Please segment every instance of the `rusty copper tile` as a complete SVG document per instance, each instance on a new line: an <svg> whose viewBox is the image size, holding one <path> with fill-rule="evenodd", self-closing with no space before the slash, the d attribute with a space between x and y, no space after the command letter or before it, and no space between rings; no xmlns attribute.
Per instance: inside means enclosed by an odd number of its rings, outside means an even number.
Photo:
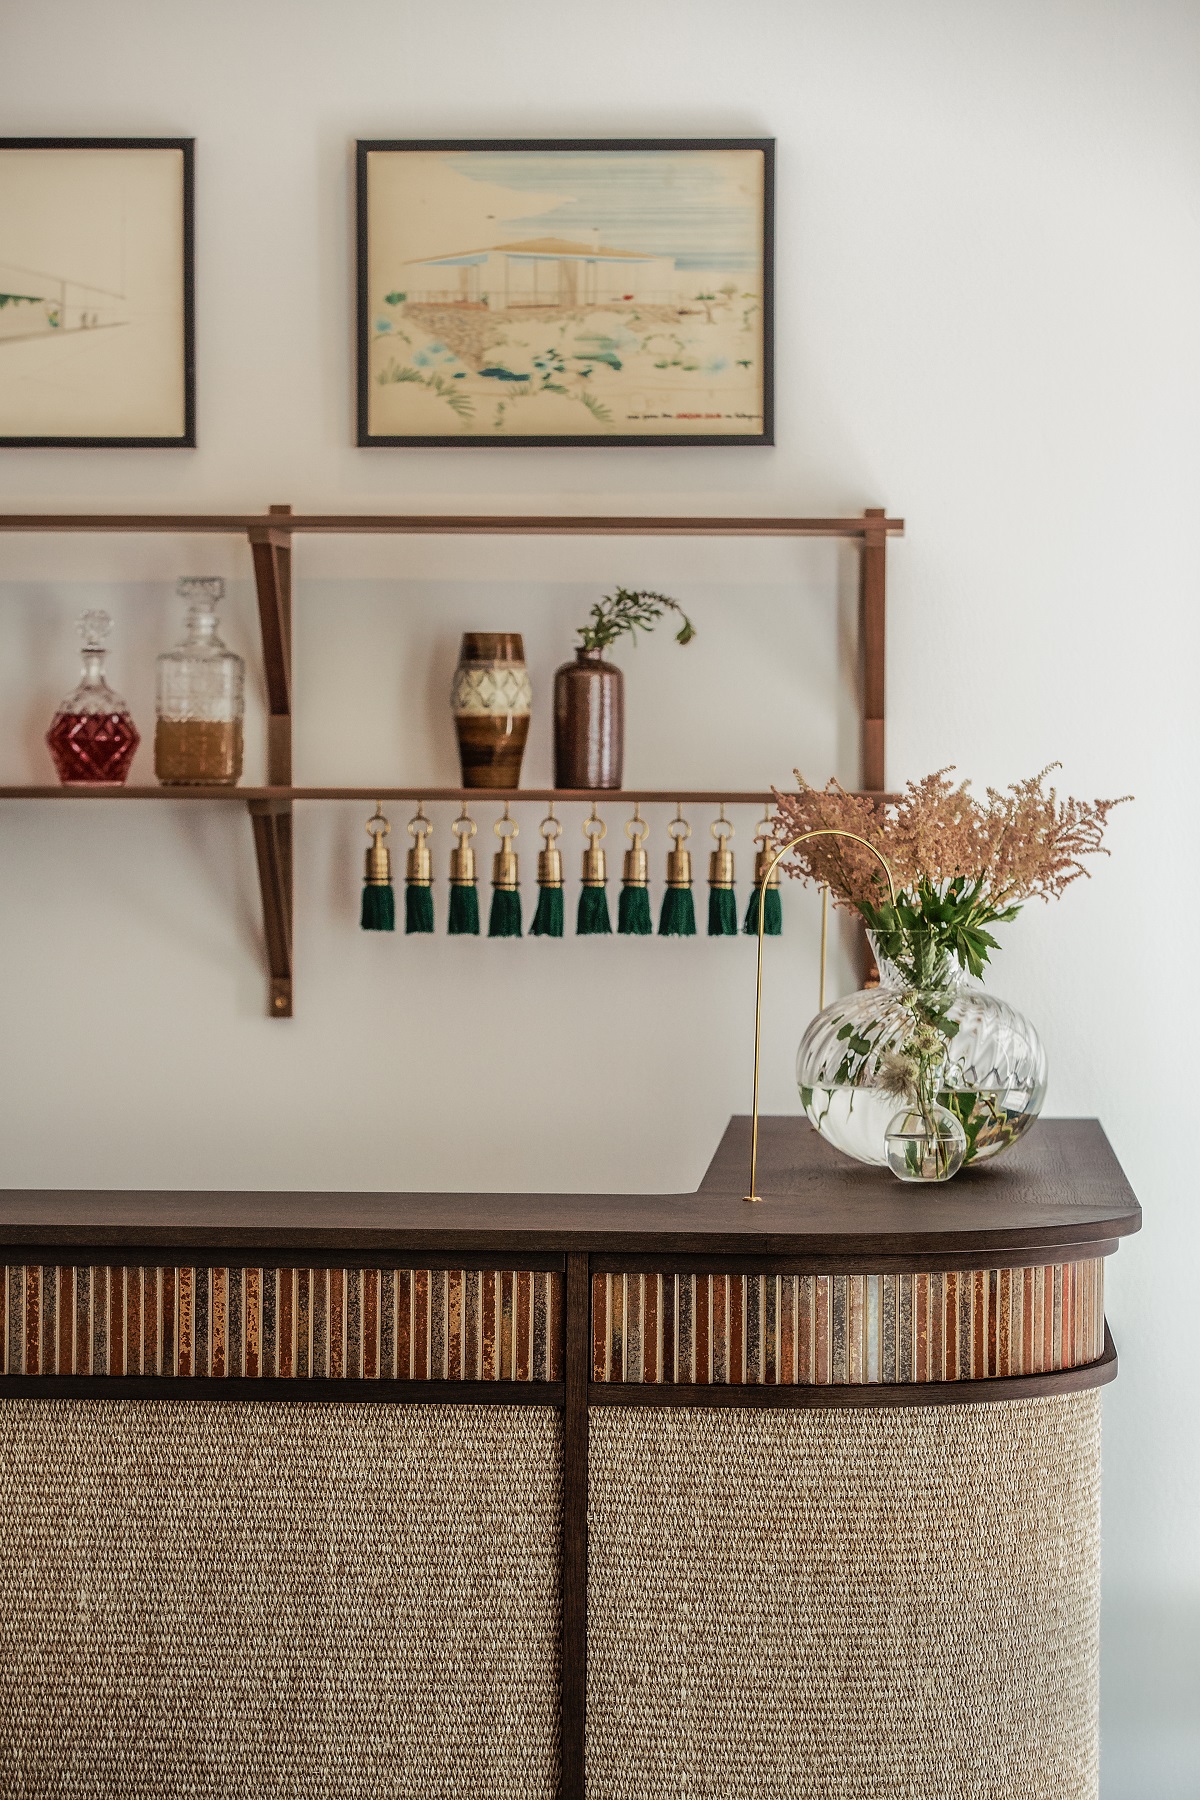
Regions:
<svg viewBox="0 0 1200 1800"><path fill-rule="evenodd" d="M927 1274L914 1274L912 1278L913 1295L914 1343L914 1362L912 1379L916 1384L932 1380L932 1334L935 1310L932 1304L931 1276Z"/></svg>
<svg viewBox="0 0 1200 1800"><path fill-rule="evenodd" d="M441 1360L444 1379L461 1380L462 1334L462 1271L446 1270L435 1283L444 1295L442 1310L443 1327L435 1333L438 1338L444 1340L445 1349Z"/></svg>
<svg viewBox="0 0 1200 1800"><path fill-rule="evenodd" d="M498 1375L497 1299L499 1287L499 1275L496 1270L483 1271L481 1278L481 1380L496 1380Z"/></svg>
<svg viewBox="0 0 1200 1800"><path fill-rule="evenodd" d="M999 1271L997 1299L996 1373L1001 1377L1007 1377L1012 1373L1011 1362L1011 1322L1013 1272L1006 1268Z"/></svg>
<svg viewBox="0 0 1200 1800"><path fill-rule="evenodd" d="M257 1312L257 1373L265 1378L278 1378L279 1295L282 1273L277 1267L265 1266L253 1272L258 1279L259 1293ZM252 1346L247 1342L247 1368L249 1372ZM248 1287L248 1306L252 1318L255 1310L250 1305L250 1291Z"/></svg>
<svg viewBox="0 0 1200 1800"><path fill-rule="evenodd" d="M915 1327L914 1306L914 1292L916 1277L910 1273L903 1273L897 1277L897 1346L896 1379L899 1383L910 1384L916 1380L914 1344Z"/></svg>
<svg viewBox="0 0 1200 1800"><path fill-rule="evenodd" d="M209 1329L210 1337L209 1373L214 1377L225 1377L227 1373L228 1290L229 1274L227 1267L219 1266L212 1269L210 1275Z"/></svg>
<svg viewBox="0 0 1200 1800"><path fill-rule="evenodd" d="M608 1352L609 1348L608 1303L609 1277L603 1274L594 1274L592 1280L592 1379L598 1383L608 1380Z"/></svg>
<svg viewBox="0 0 1200 1800"><path fill-rule="evenodd" d="M413 1376L412 1320L413 1300L413 1272L408 1269L397 1269L394 1274L396 1302L396 1378L402 1380L410 1380Z"/></svg>
<svg viewBox="0 0 1200 1800"><path fill-rule="evenodd" d="M960 1305L960 1287L963 1279L957 1271L946 1271L941 1278L943 1297L943 1378L948 1381L958 1380L963 1372L960 1367L959 1309Z"/></svg>
<svg viewBox="0 0 1200 1800"><path fill-rule="evenodd" d="M762 1358L761 1277L733 1275L729 1279L729 1379L739 1384L760 1383Z"/></svg>
<svg viewBox="0 0 1200 1800"><path fill-rule="evenodd" d="M814 1278L814 1298L813 1302L814 1324L813 1385L829 1385L831 1378L831 1278L823 1274Z"/></svg>
<svg viewBox="0 0 1200 1800"><path fill-rule="evenodd" d="M480 1374L481 1297L480 1293L481 1273L477 1270L464 1271L463 1284L463 1379L479 1380ZM551 1352L547 1342L547 1358ZM547 1320L547 1332L551 1329Z"/></svg>
<svg viewBox="0 0 1200 1800"><path fill-rule="evenodd" d="M57 1268L53 1265L43 1265L41 1272L41 1341L39 1353L40 1370L44 1375L57 1373Z"/></svg>
<svg viewBox="0 0 1200 1800"><path fill-rule="evenodd" d="M361 1311L357 1334L359 1349L357 1372L365 1379L377 1379L379 1375L380 1353L380 1322L379 1315L380 1269L368 1268L357 1272L360 1297L356 1303Z"/></svg>
<svg viewBox="0 0 1200 1800"><path fill-rule="evenodd" d="M0 1373L16 1373L9 1368L8 1350L8 1296L9 1266L0 1262Z"/></svg>
<svg viewBox="0 0 1200 1800"><path fill-rule="evenodd" d="M226 1373L231 1377L244 1377L245 1335L245 1266L230 1266L227 1271Z"/></svg>
<svg viewBox="0 0 1200 1800"><path fill-rule="evenodd" d="M60 1375L74 1374L75 1272L72 1265L59 1265L57 1273L57 1303L58 1337L55 1368ZM0 1357L3 1353L3 1278L0 1270Z"/></svg>
<svg viewBox="0 0 1200 1800"><path fill-rule="evenodd" d="M677 1380L676 1363L676 1301L677 1279L673 1273L666 1273L661 1277L660 1300L661 1340L661 1351L659 1379L664 1383L671 1384Z"/></svg>
<svg viewBox="0 0 1200 1800"><path fill-rule="evenodd" d="M347 1272L340 1267L328 1270L329 1287L328 1308L328 1356L327 1373L330 1378L341 1379L348 1374L347 1355L348 1321Z"/></svg>
<svg viewBox="0 0 1200 1800"><path fill-rule="evenodd" d="M261 1374L263 1271L257 1267L248 1267L244 1270L243 1337L243 1363L244 1373L247 1378L258 1378Z"/></svg>
<svg viewBox="0 0 1200 1800"><path fill-rule="evenodd" d="M428 1380L430 1372L429 1345L429 1271L415 1269L413 1273L412 1324L412 1379Z"/></svg>
<svg viewBox="0 0 1200 1800"><path fill-rule="evenodd" d="M123 1337L122 1352L122 1372L128 1375L141 1375L142 1273L141 1266L130 1264L123 1270L124 1296L123 1305L117 1319L118 1328Z"/></svg>
<svg viewBox="0 0 1200 1800"><path fill-rule="evenodd" d="M181 1266L178 1271L177 1344L177 1367L179 1376L191 1376L194 1371L194 1318L195 1270L191 1267Z"/></svg>
<svg viewBox="0 0 1200 1800"><path fill-rule="evenodd" d="M91 1265L91 1373L96 1376L109 1374L109 1342L110 1272L106 1265Z"/></svg>
<svg viewBox="0 0 1200 1800"><path fill-rule="evenodd" d="M969 1278L973 1283L971 1352L970 1360L963 1358L963 1366L970 1371L970 1378L981 1379L986 1375L988 1332L989 1328L987 1306L988 1285L986 1271L976 1270L970 1278L963 1276L964 1285Z"/></svg>
<svg viewBox="0 0 1200 1800"><path fill-rule="evenodd" d="M565 1343L565 1322L564 1315L565 1277L562 1273L556 1272L551 1275L550 1288L550 1305L548 1327L549 1378L556 1382L563 1379L563 1359Z"/></svg>
<svg viewBox="0 0 1200 1800"><path fill-rule="evenodd" d="M160 1306L158 1324L158 1354L159 1372L165 1376L174 1376L178 1373L176 1335L178 1270L172 1265L161 1268L159 1272Z"/></svg>
<svg viewBox="0 0 1200 1800"><path fill-rule="evenodd" d="M880 1380L889 1385L905 1378L898 1374L900 1355L900 1292L902 1276L887 1273L882 1279L880 1332L881 1330Z"/></svg>
<svg viewBox="0 0 1200 1800"><path fill-rule="evenodd" d="M440 1382L446 1380L446 1349L450 1327L450 1283L448 1279L449 1269L430 1269L430 1378Z"/></svg>
<svg viewBox="0 0 1200 1800"><path fill-rule="evenodd" d="M623 1382L625 1378L624 1353L624 1314L625 1284L623 1274L613 1274L608 1278L609 1284L608 1308L609 1312L609 1380L615 1382Z"/></svg>
<svg viewBox="0 0 1200 1800"><path fill-rule="evenodd" d="M213 1267L195 1267L193 1334L193 1368L196 1376L212 1376L213 1306Z"/></svg>
<svg viewBox="0 0 1200 1800"><path fill-rule="evenodd" d="M385 1379L394 1379L396 1375L396 1318L395 1314L396 1296L396 1273L394 1269L386 1268L379 1271L379 1292L378 1303L379 1325L378 1374Z"/></svg>
<svg viewBox="0 0 1200 1800"><path fill-rule="evenodd" d="M759 1278L740 1274L729 1274L729 1381L736 1382L740 1388L748 1381L760 1381L759 1368L750 1376L750 1299L746 1287L754 1288L754 1321L759 1339L754 1347L757 1363L761 1363L761 1311L757 1305Z"/></svg>
<svg viewBox="0 0 1200 1800"><path fill-rule="evenodd" d="M143 1265L142 1276L142 1295L143 1305L142 1328L142 1367L144 1373L154 1375L161 1373L160 1364L161 1333L160 1326L160 1283L161 1269L156 1265Z"/></svg>
<svg viewBox="0 0 1200 1800"><path fill-rule="evenodd" d="M25 1286L23 1372L28 1375L35 1375L41 1372L40 1315L41 1285L41 1267L37 1265L25 1265Z"/></svg>
<svg viewBox="0 0 1200 1800"><path fill-rule="evenodd" d="M730 1277L724 1274L715 1274L707 1278L711 1294L711 1350L712 1382L723 1383L741 1379L740 1366L735 1376L730 1349L729 1335L730 1317ZM741 1346L739 1341L739 1365Z"/></svg>
<svg viewBox="0 0 1200 1800"><path fill-rule="evenodd" d="M658 1384L660 1380L660 1333L662 1277L657 1273L647 1273L644 1279L642 1334L642 1382Z"/></svg>
<svg viewBox="0 0 1200 1800"><path fill-rule="evenodd" d="M123 1376L125 1372L125 1291L126 1270L118 1265L108 1269L108 1364L107 1371L110 1376Z"/></svg>
<svg viewBox="0 0 1200 1800"><path fill-rule="evenodd" d="M676 1382L684 1384L694 1381L695 1292L698 1277L688 1274L682 1274L677 1277Z"/></svg>
<svg viewBox="0 0 1200 1800"><path fill-rule="evenodd" d="M307 1379L313 1375L312 1313L312 1269L297 1266L295 1274L293 1371L296 1378Z"/></svg>
<svg viewBox="0 0 1200 1800"><path fill-rule="evenodd" d="M550 1309L550 1293L553 1277L550 1273L540 1272L533 1275L532 1376L536 1381L545 1381L549 1379L548 1333Z"/></svg>
<svg viewBox="0 0 1200 1800"><path fill-rule="evenodd" d="M309 1269L311 1346L310 1357L310 1374L313 1379L328 1379L330 1374L330 1272L327 1267Z"/></svg>
<svg viewBox="0 0 1200 1800"><path fill-rule="evenodd" d="M763 1381L769 1385L776 1385L778 1378L777 1362L778 1350L781 1277L774 1275L768 1275L762 1278L763 1284Z"/></svg>
<svg viewBox="0 0 1200 1800"><path fill-rule="evenodd" d="M642 1275L637 1273L629 1273L624 1277L625 1291L625 1359L624 1377L627 1382L640 1383L642 1378Z"/></svg>
<svg viewBox="0 0 1200 1800"><path fill-rule="evenodd" d="M519 1271L515 1277L513 1378L520 1381L528 1381L530 1377L532 1338L532 1305L531 1276L529 1271Z"/></svg>
<svg viewBox="0 0 1200 1800"><path fill-rule="evenodd" d="M694 1317L694 1381L702 1386L712 1381L712 1346L714 1331L714 1300L712 1278L706 1275L697 1274L695 1278Z"/></svg>
<svg viewBox="0 0 1200 1800"><path fill-rule="evenodd" d="M794 1385L796 1381L796 1303L798 1278L790 1275L780 1277L780 1286L778 1308L778 1358L776 1378L780 1385Z"/></svg>
<svg viewBox="0 0 1200 1800"><path fill-rule="evenodd" d="M867 1377L864 1362L864 1324L865 1278L860 1275L849 1275L846 1279L846 1335L847 1347L845 1380L855 1385L862 1385Z"/></svg>
<svg viewBox="0 0 1200 1800"><path fill-rule="evenodd" d="M797 1278L795 1335L796 1339L796 1382L800 1385L811 1385L815 1380L815 1355L814 1346L816 1289L814 1276L805 1275Z"/></svg>
<svg viewBox="0 0 1200 1800"><path fill-rule="evenodd" d="M295 1353L292 1348L295 1331L295 1269L263 1269L263 1373L278 1381L295 1376Z"/></svg>

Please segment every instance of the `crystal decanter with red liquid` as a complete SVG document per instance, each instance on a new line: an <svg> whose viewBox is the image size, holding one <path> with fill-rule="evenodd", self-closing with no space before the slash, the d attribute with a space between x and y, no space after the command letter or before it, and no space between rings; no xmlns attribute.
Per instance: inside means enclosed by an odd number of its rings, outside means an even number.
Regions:
<svg viewBox="0 0 1200 1800"><path fill-rule="evenodd" d="M103 671L107 652L104 642L113 621L105 611L88 611L78 623L82 642L83 678L76 690L60 705L45 739L63 785L94 784L123 785L141 737L124 701L109 687Z"/></svg>

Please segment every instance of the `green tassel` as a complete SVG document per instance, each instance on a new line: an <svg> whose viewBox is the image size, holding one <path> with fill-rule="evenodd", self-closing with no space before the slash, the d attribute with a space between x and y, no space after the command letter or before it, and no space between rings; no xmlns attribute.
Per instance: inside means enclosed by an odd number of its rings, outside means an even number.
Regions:
<svg viewBox="0 0 1200 1800"><path fill-rule="evenodd" d="M653 923L648 890L644 884L622 885L618 908L618 933L624 935L648 935L653 933Z"/></svg>
<svg viewBox="0 0 1200 1800"><path fill-rule="evenodd" d="M563 938L564 933L564 919L565 913L563 889L559 886L541 886L535 915L529 929L529 935Z"/></svg>
<svg viewBox="0 0 1200 1800"><path fill-rule="evenodd" d="M577 916L577 935L596 935L611 934L612 929L606 887L598 885L583 885L580 893Z"/></svg>
<svg viewBox="0 0 1200 1800"><path fill-rule="evenodd" d="M668 887L664 895L659 924L659 935L695 936L696 932L694 901L691 889L687 887Z"/></svg>
<svg viewBox="0 0 1200 1800"><path fill-rule="evenodd" d="M363 887L360 923L362 929L374 931L393 931L395 927L395 898L393 888L389 885L370 883Z"/></svg>
<svg viewBox="0 0 1200 1800"><path fill-rule="evenodd" d="M728 936L736 937L738 930L736 899L733 888L709 887L708 933L710 937Z"/></svg>
<svg viewBox="0 0 1200 1800"><path fill-rule="evenodd" d="M431 886L426 883L408 883L405 892L405 930L407 934L434 932L434 913Z"/></svg>
<svg viewBox="0 0 1200 1800"><path fill-rule="evenodd" d="M451 884L449 908L448 935L480 935L480 921L477 888L472 884L456 884Z"/></svg>
<svg viewBox="0 0 1200 1800"><path fill-rule="evenodd" d="M488 934L490 938L519 938L522 934L522 920L521 897L518 889L495 887L493 893L489 921Z"/></svg>
<svg viewBox="0 0 1200 1800"><path fill-rule="evenodd" d="M765 911L763 930L765 936L777 936L782 934L782 910L780 888L770 885L766 890ZM759 924L759 897L762 890L757 884L752 891L744 922L744 930L747 935L757 936Z"/></svg>

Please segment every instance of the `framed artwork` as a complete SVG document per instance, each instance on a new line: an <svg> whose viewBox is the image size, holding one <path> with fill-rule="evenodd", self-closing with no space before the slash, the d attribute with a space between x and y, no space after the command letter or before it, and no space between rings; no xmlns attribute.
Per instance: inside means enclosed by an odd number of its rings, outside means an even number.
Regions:
<svg viewBox="0 0 1200 1800"><path fill-rule="evenodd" d="M191 446L195 445L193 199L193 139L0 138L0 446Z"/></svg>
<svg viewBox="0 0 1200 1800"><path fill-rule="evenodd" d="M357 143L358 445L770 445L772 441L774 140L707 140L368 140Z"/></svg>

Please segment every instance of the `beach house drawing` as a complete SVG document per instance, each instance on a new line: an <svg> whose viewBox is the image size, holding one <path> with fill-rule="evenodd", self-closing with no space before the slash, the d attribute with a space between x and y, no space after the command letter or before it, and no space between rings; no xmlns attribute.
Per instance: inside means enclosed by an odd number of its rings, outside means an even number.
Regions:
<svg viewBox="0 0 1200 1800"><path fill-rule="evenodd" d="M479 305L496 310L526 307L572 308L601 306L621 302L672 303L676 297L674 258L645 252L601 246L598 231L582 239L548 236L415 261L405 265L403 283L410 302Z"/></svg>
<svg viewBox="0 0 1200 1800"><path fill-rule="evenodd" d="M68 278L0 262L0 341L46 336L127 323L129 313L122 295Z"/></svg>

